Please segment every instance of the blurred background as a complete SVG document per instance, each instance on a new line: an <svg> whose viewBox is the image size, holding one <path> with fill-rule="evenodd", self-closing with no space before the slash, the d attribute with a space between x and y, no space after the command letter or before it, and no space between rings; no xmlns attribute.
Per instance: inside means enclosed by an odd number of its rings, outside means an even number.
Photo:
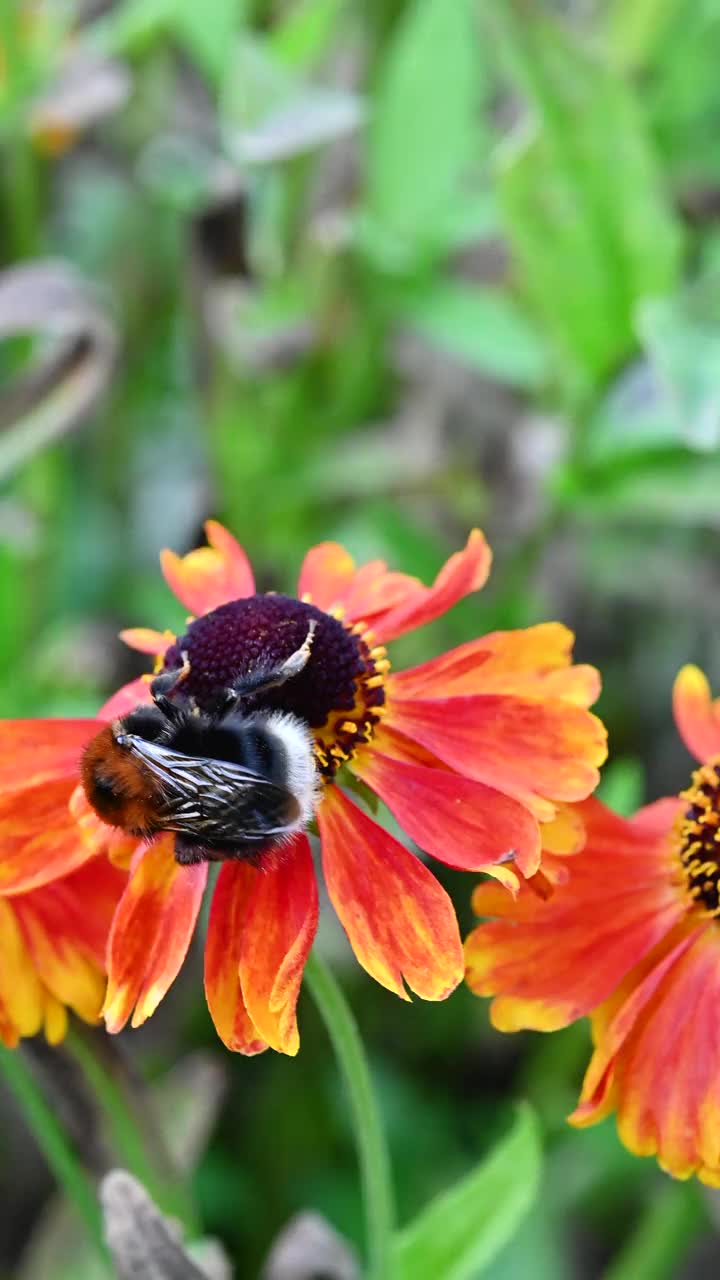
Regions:
<svg viewBox="0 0 720 1280"><path fill-rule="evenodd" d="M249 551L262 589L290 590L305 549L317 539L341 539L360 561L377 556L427 581L479 523L496 551L490 587L393 648L399 666L486 631L559 618L577 630L577 658L601 667L612 755L602 794L621 811L686 784L691 764L671 725L670 686L680 664L696 660L720 684L720 28L720 0L204 0L0 0L0 715L90 715L110 691L145 668L115 637L120 626L182 627L182 612L158 574L158 549L198 546L207 515L223 519ZM603 1273L649 1213L663 1216L675 1189L653 1165L625 1154L610 1123L578 1134L565 1128L589 1052L586 1024L556 1035L503 1037L489 1030L486 1006L461 990L445 1005L399 1005L358 969L328 912L320 935L358 1015L381 1093L403 1219L475 1162L510 1123L514 1098L527 1097L539 1108L547 1143L541 1202L487 1273L494 1280L588 1280ZM341 1083L314 1008L302 998L300 1058L234 1059L220 1048L204 1006L197 954L149 1026L118 1041L134 1072L173 1100L205 1232L221 1238L243 1276L254 1276L275 1235L297 1209L314 1206L358 1246L363 1226L354 1151ZM7 1100L0 1096L0 1275L33 1280L79 1279L78 1261L62 1269L49 1176ZM717 1275L719 1210L708 1193L677 1277ZM467 928L472 876L439 871Z"/></svg>

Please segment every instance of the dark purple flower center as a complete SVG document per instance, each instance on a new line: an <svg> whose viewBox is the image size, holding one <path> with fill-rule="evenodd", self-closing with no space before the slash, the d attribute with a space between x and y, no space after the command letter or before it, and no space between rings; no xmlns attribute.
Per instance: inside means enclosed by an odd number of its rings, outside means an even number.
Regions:
<svg viewBox="0 0 720 1280"><path fill-rule="evenodd" d="M266 594L230 602L193 621L186 632L166 652L164 670L180 669L184 652L191 668L182 685L183 694L194 698L200 707L209 710L225 689L232 688L247 674L277 668L304 644L312 620L316 623L309 660L303 670L280 686L243 698L242 710L284 710L304 720L315 733L318 763L322 772L330 778L342 762L350 758L356 746L370 738L385 701L383 672L388 666L383 648L371 648L363 626L345 626L338 618L310 604L280 594Z"/></svg>

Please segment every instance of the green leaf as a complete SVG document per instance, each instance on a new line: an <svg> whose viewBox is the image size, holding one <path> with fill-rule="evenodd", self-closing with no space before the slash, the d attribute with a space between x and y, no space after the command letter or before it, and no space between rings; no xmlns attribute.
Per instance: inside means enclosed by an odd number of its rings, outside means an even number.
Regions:
<svg viewBox="0 0 720 1280"><path fill-rule="evenodd" d="M400 318L439 348L483 373L522 388L535 387L543 382L547 369L546 353L539 335L514 302L499 290L469 286L451 281L439 281L412 296L400 310Z"/></svg>
<svg viewBox="0 0 720 1280"><path fill-rule="evenodd" d="M310 71L326 53L332 40L345 5L345 0L300 0L269 34L269 41L276 56L294 70L303 72Z"/></svg>
<svg viewBox="0 0 720 1280"><path fill-rule="evenodd" d="M657 163L644 121L629 86L558 24L517 15L514 2L494 8L514 68L530 97L534 116L532 127L500 150L498 180L506 231L522 286L555 345L567 393L573 398L584 398L635 345L634 316L639 300L668 292L678 273L681 245L679 225L662 190Z"/></svg>
<svg viewBox="0 0 720 1280"><path fill-rule="evenodd" d="M414 248L433 241L436 219L446 216L458 196L460 180L480 153L481 139L477 117L482 80L482 66L471 0L414 0L403 16L381 64L373 112L368 134L366 211L368 218L404 243L410 257Z"/></svg>
<svg viewBox="0 0 720 1280"><path fill-rule="evenodd" d="M179 3L174 16L174 24L177 35L182 40L191 56L212 84L219 86L226 72L229 58L233 51L234 39L241 30L245 14L245 0L202 0L202 3Z"/></svg>
<svg viewBox="0 0 720 1280"><path fill-rule="evenodd" d="M429 1204L410 1225L401 1232L397 1242L396 1269L397 1280L473 1280L491 1261L513 1234L533 1203L539 1186L541 1154L537 1123L529 1107L523 1106L510 1133L475 1170Z"/></svg>
<svg viewBox="0 0 720 1280"><path fill-rule="evenodd" d="M621 67L633 70L643 67L649 62L668 25L681 4L683 0L634 0L629 4L624 0L611 0L605 20L608 43L615 63Z"/></svg>
<svg viewBox="0 0 720 1280"><path fill-rule="evenodd" d="M679 449L669 449L660 453L639 454L627 461L623 467L591 468L581 471L571 470L557 478L556 496L563 504L573 509L588 523L623 518L638 524L659 521L665 526L672 523L682 527L718 528L720 524L720 453L705 455Z"/></svg>

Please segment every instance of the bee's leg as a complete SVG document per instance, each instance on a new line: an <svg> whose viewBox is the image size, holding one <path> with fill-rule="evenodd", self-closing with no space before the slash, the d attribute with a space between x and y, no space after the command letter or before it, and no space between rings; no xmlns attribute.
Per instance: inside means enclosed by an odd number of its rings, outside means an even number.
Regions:
<svg viewBox="0 0 720 1280"><path fill-rule="evenodd" d="M274 669L260 669L248 673L235 686L224 691L222 710L226 713L244 698L282 685L298 675L306 666L311 654L314 635L317 625L316 619L311 619L303 645Z"/></svg>
<svg viewBox="0 0 720 1280"><path fill-rule="evenodd" d="M158 675L151 681L150 688L151 695L155 704L169 720L179 719L186 714L187 706L180 703L173 702L172 697L189 674L190 670L190 664L187 652L182 652L182 667Z"/></svg>

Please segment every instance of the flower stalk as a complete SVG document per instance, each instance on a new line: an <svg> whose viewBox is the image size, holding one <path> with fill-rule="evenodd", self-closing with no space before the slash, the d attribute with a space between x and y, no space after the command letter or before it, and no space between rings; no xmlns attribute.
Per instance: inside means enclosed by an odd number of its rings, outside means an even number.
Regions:
<svg viewBox="0 0 720 1280"><path fill-rule="evenodd" d="M101 1209L90 1178L78 1159L54 1112L43 1095L22 1053L0 1046L0 1071L5 1082L18 1104L33 1136L58 1184L75 1205L87 1228L89 1236L105 1264L109 1260L103 1238Z"/></svg>
<svg viewBox="0 0 720 1280"><path fill-rule="evenodd" d="M365 1211L368 1280L391 1280L395 1212L389 1156L365 1051L355 1019L335 978L314 949L309 955L305 969L306 983L326 1027L349 1094L354 1131L361 1173Z"/></svg>

